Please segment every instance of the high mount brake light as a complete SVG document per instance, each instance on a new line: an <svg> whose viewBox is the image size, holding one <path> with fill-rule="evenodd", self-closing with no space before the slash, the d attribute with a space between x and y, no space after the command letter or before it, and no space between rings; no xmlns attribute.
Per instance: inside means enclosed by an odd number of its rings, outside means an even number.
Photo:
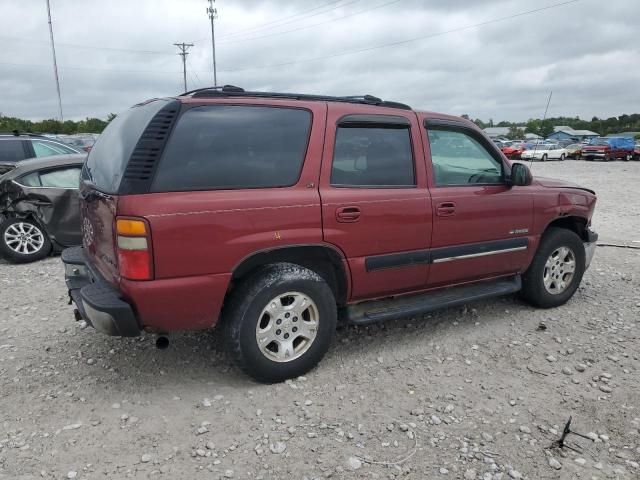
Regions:
<svg viewBox="0 0 640 480"><path fill-rule="evenodd" d="M150 239L148 226L144 220L140 220L128 218L118 218L116 221L117 241L118 261L120 273L122 277L132 280L151 280L153 276L152 256L150 250Z"/></svg>

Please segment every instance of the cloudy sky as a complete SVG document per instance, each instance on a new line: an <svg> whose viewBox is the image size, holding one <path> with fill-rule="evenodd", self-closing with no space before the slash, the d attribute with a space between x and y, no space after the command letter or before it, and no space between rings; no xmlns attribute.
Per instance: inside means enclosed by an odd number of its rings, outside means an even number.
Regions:
<svg viewBox="0 0 640 480"><path fill-rule="evenodd" d="M408 103L413 107L486 119L519 121L542 116L549 91L554 93L548 116L605 117L640 111L640 0L382 0L216 0L218 15L216 26L218 84L236 84L246 89L346 95L366 93ZM172 95L183 91L181 61L174 42L194 43L187 65L189 89L213 84L210 26L206 13L207 0L51 0L51 5L65 118L103 117L147 98ZM58 115L49 39L45 0L0 0L0 114L33 119L51 118Z"/></svg>

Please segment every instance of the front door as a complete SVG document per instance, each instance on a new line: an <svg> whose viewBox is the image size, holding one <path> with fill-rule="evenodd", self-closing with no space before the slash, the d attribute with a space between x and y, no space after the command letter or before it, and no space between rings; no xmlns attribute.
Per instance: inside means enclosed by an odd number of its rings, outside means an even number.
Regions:
<svg viewBox="0 0 640 480"><path fill-rule="evenodd" d="M330 105L328 110L327 133L322 165L320 191L322 206L324 240L338 247L344 254L349 264L352 282L351 299L362 299L425 288L427 278L432 215L430 198L426 183L423 149L417 119L414 113L399 110L388 115L371 115L368 107L336 105Z"/></svg>
<svg viewBox="0 0 640 480"><path fill-rule="evenodd" d="M427 134L428 164L431 168L429 181L432 199L434 220L431 247L431 265L428 284L433 287L459 283L519 272L527 262L530 246L534 238L531 234L533 221L533 197L528 187L510 186L506 180L509 168L496 148L480 132L464 123L428 119L426 123Z"/></svg>

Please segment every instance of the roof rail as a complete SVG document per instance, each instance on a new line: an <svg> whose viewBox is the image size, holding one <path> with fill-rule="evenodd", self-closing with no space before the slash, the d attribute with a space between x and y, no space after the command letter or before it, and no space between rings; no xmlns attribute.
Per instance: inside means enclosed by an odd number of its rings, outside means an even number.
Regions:
<svg viewBox="0 0 640 480"><path fill-rule="evenodd" d="M7 136L28 136L39 137L43 137L43 135L42 134L27 132L22 132L16 129L15 130L9 131L0 131L0 135Z"/></svg>
<svg viewBox="0 0 640 480"><path fill-rule="evenodd" d="M229 85L224 86L208 87L198 89L183 93L179 96L185 96L189 95L193 98L230 97L251 97L319 101L325 101L364 104L408 110L413 110L410 106L402 103L390 101L385 101L375 96L369 95L347 96L335 96L274 92L246 91L240 87Z"/></svg>

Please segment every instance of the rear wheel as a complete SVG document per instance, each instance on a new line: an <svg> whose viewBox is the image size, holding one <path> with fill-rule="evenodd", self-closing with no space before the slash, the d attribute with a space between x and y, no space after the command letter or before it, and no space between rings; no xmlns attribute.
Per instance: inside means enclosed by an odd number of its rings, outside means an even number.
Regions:
<svg viewBox="0 0 640 480"><path fill-rule="evenodd" d="M320 361L328 349L337 324L337 312L335 298L327 283L316 273L298 265L283 263L268 266L245 280L232 295L224 312L225 332L225 342L235 363L246 373L258 381L265 383L280 382L306 373Z"/></svg>
<svg viewBox="0 0 640 480"><path fill-rule="evenodd" d="M546 161L548 157L547 158L547 154L543 154L541 158L541 161L545 162Z"/></svg>
<svg viewBox="0 0 640 480"><path fill-rule="evenodd" d="M627 154L626 156L625 154L624 160L627 161L627 162L632 160L633 159L633 155L629 154Z"/></svg>
<svg viewBox="0 0 640 480"><path fill-rule="evenodd" d="M562 161L566 160L565 159L565 154L561 154L560 159Z"/></svg>
<svg viewBox="0 0 640 480"><path fill-rule="evenodd" d="M7 218L0 225L0 252L4 258L14 263L24 263L36 261L46 257L50 253L52 246L47 234L43 230L40 226L30 219L12 218Z"/></svg>
<svg viewBox="0 0 640 480"><path fill-rule="evenodd" d="M577 234L570 230L552 227L543 236L537 252L529 268L523 276L523 283L522 296L528 303L541 308L550 308L564 304L571 298L577 289L584 273L585 267L585 255L584 246Z"/></svg>

